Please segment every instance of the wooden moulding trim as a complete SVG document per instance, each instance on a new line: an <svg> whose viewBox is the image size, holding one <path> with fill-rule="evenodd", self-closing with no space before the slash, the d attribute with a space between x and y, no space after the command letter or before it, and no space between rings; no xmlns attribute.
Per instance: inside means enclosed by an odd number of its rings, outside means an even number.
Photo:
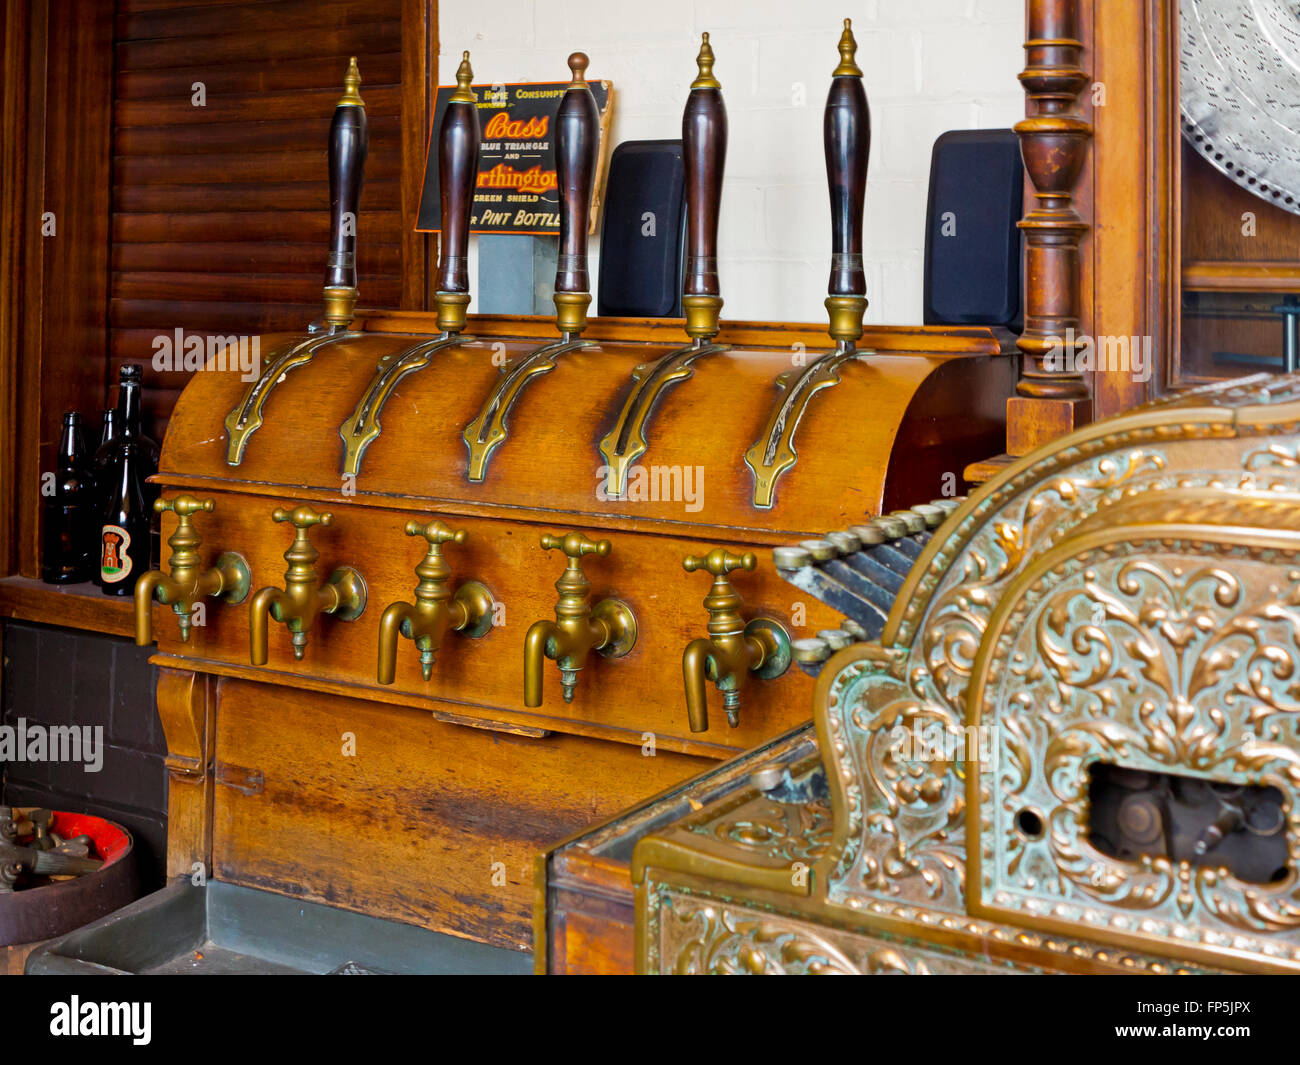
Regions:
<svg viewBox="0 0 1300 1065"><path fill-rule="evenodd" d="M1300 264L1292 262L1259 262L1253 263L1231 262L1193 261L1184 264L1182 270L1182 290L1187 291L1220 292L1300 292Z"/></svg>
<svg viewBox="0 0 1300 1065"><path fill-rule="evenodd" d="M907 326L867 325L858 348L894 354L1015 354L1015 335L999 327L975 326ZM809 351L834 348L834 343L823 327L801 323L723 321L717 342L739 347L784 348L800 343ZM677 347L689 342L682 319L592 318L583 339L653 343ZM552 316L470 315L466 332L472 336L552 341L558 336ZM367 332L410 334L435 334L439 332L434 313L373 310L359 312L352 327Z"/></svg>
<svg viewBox="0 0 1300 1065"><path fill-rule="evenodd" d="M105 596L93 583L65 586L47 584L39 580L18 576L0 578L0 617L122 637L134 637L133 599Z"/></svg>
<svg viewBox="0 0 1300 1065"><path fill-rule="evenodd" d="M181 656L161 651L150 658L151 663L162 668L271 684L367 701L391 707L417 710L443 722L532 738L547 738L557 733L613 741L638 746L643 744L643 730L599 725L584 721L489 707L480 708L470 703L458 704L389 689L323 679L314 676L212 660ZM659 750L717 760L735 758L743 749L661 735L655 740Z"/></svg>
<svg viewBox="0 0 1300 1065"><path fill-rule="evenodd" d="M630 862L624 862L577 850L555 853L553 861L553 874L550 885L559 888L568 888L582 887L605 895L611 899L631 905Z"/></svg>
<svg viewBox="0 0 1300 1065"><path fill-rule="evenodd" d="M545 510L494 503L472 503L462 499L447 499L361 492L346 496L337 491L292 484L281 484L205 476L186 475L165 471L149 479L164 490L180 489L214 491L348 507L370 503L374 508L422 514L434 511L443 516L471 517L541 525L599 520L603 529L730 543L742 543L758 546L778 546L798 539L821 535L820 530L785 530L744 526L707 525L664 519L633 518L609 512Z"/></svg>

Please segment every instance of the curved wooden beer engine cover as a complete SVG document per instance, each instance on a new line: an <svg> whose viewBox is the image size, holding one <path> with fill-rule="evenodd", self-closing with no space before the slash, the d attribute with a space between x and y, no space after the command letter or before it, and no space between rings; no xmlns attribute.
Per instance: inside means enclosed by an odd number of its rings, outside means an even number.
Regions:
<svg viewBox="0 0 1300 1065"><path fill-rule="evenodd" d="M421 552L402 531L409 520L437 518L468 533L453 557L456 580L479 579L507 610L491 633L443 648L427 682L409 645L400 649L394 685L375 683L378 608L344 625L323 619L307 661L295 661L285 625L271 625L268 665L249 666L248 611L214 606L182 645L175 623L159 624L160 705L174 765L215 765L203 723L218 702L216 744L230 785L172 786L174 838L168 866L176 875L211 854L224 877L522 948L530 941L531 892L518 873L539 847L802 721L812 681L797 670L754 690L738 727L690 734L681 684L682 650L707 624L697 585L683 575L681 558L717 546L770 558L769 548L945 494L945 478L1000 446L1015 366L1001 337L973 328L868 330L874 358L849 360L802 420L798 459L770 510L755 507L745 453L762 429L780 375L836 345L822 326L718 322L717 215L725 154L726 119L706 43L683 126L701 178L692 184L692 263L685 292L701 302L693 339L731 345L698 360L656 405L625 499L608 498L600 443L614 425L638 371L682 346L682 322L593 319L574 349L530 385L481 481L471 481L464 433L511 364L556 338L554 319L477 315L465 323L477 339L456 337L392 389L357 474L344 475L339 434L380 367L455 328L470 294L466 252L479 129L466 61L439 137L445 200L436 313L370 313L279 381L237 465L228 464L224 418L249 387L236 372L195 373L176 405L163 446L158 481L163 492L197 491L216 500L202 527L205 548L241 552L258 587L281 582L287 541L269 517L274 508L306 504L334 514L330 526L312 530L322 576L347 565L363 574L371 605L408 599ZM553 617L560 566L538 548L539 534L569 532L611 540L610 555L587 561L594 598L617 597L635 612L640 633L631 654L585 668L571 705L549 678L542 707L523 706L522 636L532 621ZM582 188L595 141L583 92L575 90L562 104L561 188ZM335 833L368 831L362 811L336 798L362 785L397 832L377 833L388 869L338 857ZM570 204L557 293L585 294L581 265L589 208L580 194ZM744 601L754 612L790 621L793 593L771 564L744 577ZM836 625L835 611L813 600L799 608L809 633ZM288 865L270 853L268 833L304 839ZM489 850L510 868L502 888L485 880ZM363 757L339 759L337 735L355 731ZM260 338L266 363L286 337ZM646 732L656 736L656 758L641 756ZM262 772L263 794L247 774Z"/></svg>

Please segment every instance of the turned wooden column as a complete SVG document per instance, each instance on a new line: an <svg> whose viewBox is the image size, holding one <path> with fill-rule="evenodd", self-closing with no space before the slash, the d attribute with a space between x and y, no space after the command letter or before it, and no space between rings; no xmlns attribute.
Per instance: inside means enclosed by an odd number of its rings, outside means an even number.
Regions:
<svg viewBox="0 0 1300 1065"><path fill-rule="evenodd" d="M1021 456L1091 421L1092 401L1088 382L1075 365L1079 327L1079 245L1087 226L1074 207L1073 196L1093 127L1076 113L1079 95L1090 79L1081 64L1083 46L1079 38L1078 0L1029 0L1027 17L1026 68L1019 76L1026 94L1026 118L1015 127L1020 138L1023 160L1038 202L1019 224L1026 234L1024 273L1024 331L1018 342L1023 361L1021 378L1007 408L1008 453Z"/></svg>

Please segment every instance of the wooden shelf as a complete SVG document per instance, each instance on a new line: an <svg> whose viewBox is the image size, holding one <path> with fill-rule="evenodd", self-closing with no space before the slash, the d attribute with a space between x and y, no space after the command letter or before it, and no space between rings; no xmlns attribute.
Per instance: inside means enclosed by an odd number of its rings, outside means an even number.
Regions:
<svg viewBox="0 0 1300 1065"><path fill-rule="evenodd" d="M134 637L134 605L131 597L112 597L104 595L93 583L70 585L55 585L20 576L0 578L0 618L10 618L124 637Z"/></svg>
<svg viewBox="0 0 1300 1065"><path fill-rule="evenodd" d="M1186 291L1213 292L1300 292L1300 262L1234 262L1188 261L1182 267L1182 288Z"/></svg>
<svg viewBox="0 0 1300 1065"><path fill-rule="evenodd" d="M985 460L974 462L967 466L963 472L963 476L966 481L973 484L981 484L998 475L1016 460L1013 456L1002 454Z"/></svg>

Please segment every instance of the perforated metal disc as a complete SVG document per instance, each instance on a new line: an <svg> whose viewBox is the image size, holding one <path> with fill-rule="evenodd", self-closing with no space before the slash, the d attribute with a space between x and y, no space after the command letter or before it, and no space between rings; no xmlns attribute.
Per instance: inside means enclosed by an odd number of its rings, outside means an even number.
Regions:
<svg viewBox="0 0 1300 1065"><path fill-rule="evenodd" d="M1181 106L1184 136L1210 163L1247 190L1288 211L1300 215L1300 0L1180 0L1181 44Z"/></svg>

